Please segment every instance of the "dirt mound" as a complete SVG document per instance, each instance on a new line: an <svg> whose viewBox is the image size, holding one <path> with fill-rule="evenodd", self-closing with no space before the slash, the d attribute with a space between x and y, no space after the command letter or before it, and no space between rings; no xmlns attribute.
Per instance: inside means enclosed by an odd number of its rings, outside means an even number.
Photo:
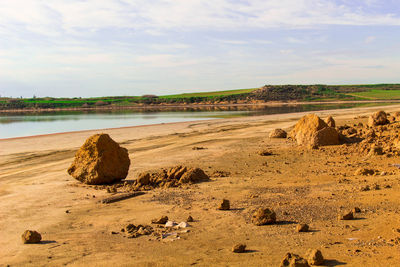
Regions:
<svg viewBox="0 0 400 267"><path fill-rule="evenodd" d="M326 124L330 127L334 127L336 126L335 121L332 116L327 117L325 120L324 120Z"/></svg>
<svg viewBox="0 0 400 267"><path fill-rule="evenodd" d="M149 190L160 187L166 187L164 188L173 187L177 187L186 184L191 184L209 180L209 176L200 168L190 168L183 166L178 166L168 169L164 169L159 172L152 172L141 173L134 183L130 185L133 190Z"/></svg>
<svg viewBox="0 0 400 267"><path fill-rule="evenodd" d="M27 244L40 243L41 239L42 239L41 234L36 231L28 230L26 230L22 235L22 240L24 244Z"/></svg>
<svg viewBox="0 0 400 267"><path fill-rule="evenodd" d="M107 184L124 179L127 176L130 164L130 161L127 149L120 147L119 144L112 140L108 134L97 134L88 138L80 149L76 153L74 161L67 171L71 176L80 181L87 184Z"/></svg>
<svg viewBox="0 0 400 267"><path fill-rule="evenodd" d="M335 128L330 127L321 119L317 115L313 114L309 114L302 117L297 123L294 128L290 133L290 136L296 141L298 145L304 145L314 147L314 146L335 145L339 144L339 136Z"/></svg>
<svg viewBox="0 0 400 267"><path fill-rule="evenodd" d="M252 219L252 223L258 226L269 224L274 224L276 221L276 213L272 210L268 208L264 209L262 208L260 208L253 214Z"/></svg>
<svg viewBox="0 0 400 267"><path fill-rule="evenodd" d="M269 137L270 138L286 138L287 136L287 132L279 128L277 128L270 132Z"/></svg>
<svg viewBox="0 0 400 267"><path fill-rule="evenodd" d="M384 125L390 122L388 121L387 117L387 114L383 111L378 111L369 117L368 122L368 126L373 127L379 125Z"/></svg>

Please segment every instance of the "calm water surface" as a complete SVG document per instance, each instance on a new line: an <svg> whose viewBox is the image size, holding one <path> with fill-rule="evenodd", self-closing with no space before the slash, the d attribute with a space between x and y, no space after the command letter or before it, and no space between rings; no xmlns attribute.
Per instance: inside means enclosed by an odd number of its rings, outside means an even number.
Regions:
<svg viewBox="0 0 400 267"><path fill-rule="evenodd" d="M201 108L189 108L173 110L138 110L86 111L67 111L31 113L0 113L0 139L7 138L28 136L53 133L87 130L122 127L163 123L191 121L222 118L252 116L274 114L278 114L308 111L357 107L371 104L326 104L322 105L270 106L225 107Z"/></svg>

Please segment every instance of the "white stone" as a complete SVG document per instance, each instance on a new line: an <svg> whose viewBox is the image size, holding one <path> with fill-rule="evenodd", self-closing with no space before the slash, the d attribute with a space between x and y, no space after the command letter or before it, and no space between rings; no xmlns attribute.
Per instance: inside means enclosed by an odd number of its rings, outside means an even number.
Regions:
<svg viewBox="0 0 400 267"><path fill-rule="evenodd" d="M178 224L178 228L186 228L190 226L187 222L182 222Z"/></svg>
<svg viewBox="0 0 400 267"><path fill-rule="evenodd" d="M165 227L173 227L179 224L175 223L177 222L171 221L167 221L167 224L166 222Z"/></svg>

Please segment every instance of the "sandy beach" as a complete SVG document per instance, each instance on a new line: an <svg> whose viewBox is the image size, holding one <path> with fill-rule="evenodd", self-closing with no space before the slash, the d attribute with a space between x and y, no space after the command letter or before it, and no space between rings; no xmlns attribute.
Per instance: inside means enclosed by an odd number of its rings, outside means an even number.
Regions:
<svg viewBox="0 0 400 267"><path fill-rule="evenodd" d="M0 263L6 266L232 266L277 266L288 251L302 255L310 248L320 249L326 259L325 266L397 266L400 260L399 245L396 238L400 238L399 179L400 171L392 165L400 162L399 158L382 156L367 158L353 151L345 145L325 147L317 150L305 149L286 139L269 139L268 134L274 127L289 130L304 113L285 114L176 123L66 133L0 140L0 228L2 232L0 239ZM82 184L66 173L76 151L90 135L103 132L108 134L123 147L128 149L131 161L127 180L134 180L140 172L182 165L202 168L210 177L211 181L180 188L157 189L148 191L143 195L110 204L101 204L98 200L111 195L106 191ZM150 220L165 215L176 221L185 221L189 214L195 219L187 233L182 233L179 239L172 241L158 241L144 236L132 239L125 238L120 231L127 224L150 224ZM400 111L400 104L391 106L347 109L313 112L323 118L332 115L338 125L351 125L368 120L365 116L382 109L388 112ZM278 223L274 225L256 226L250 223L251 213L259 207L268 207L276 210ZM25 229L38 230L44 239L41 244L23 245L21 235ZM357 206L363 211L355 221L337 221L338 210L352 209ZM388 172L385 176L355 177L354 172L361 165ZM236 254L231 252L232 245L240 242L247 245L248 253ZM230 200L232 209L228 211L216 210L223 197ZM300 234L294 230L297 223L308 223L312 231ZM378 182L382 190L360 191L359 186ZM257 154L262 149L270 149L274 154L266 157ZM226 177L215 175L224 172ZM204 148L197 151L193 147Z"/></svg>

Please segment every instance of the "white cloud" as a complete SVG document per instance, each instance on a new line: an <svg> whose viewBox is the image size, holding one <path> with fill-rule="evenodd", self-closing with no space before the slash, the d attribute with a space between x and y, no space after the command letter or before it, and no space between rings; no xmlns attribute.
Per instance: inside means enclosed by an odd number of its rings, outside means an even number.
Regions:
<svg viewBox="0 0 400 267"><path fill-rule="evenodd" d="M400 16L381 11L385 1L371 0L340 1L324 0L216 0L212 1L196 0L35 0L0 0L0 81L24 82L35 88L47 87L51 95L53 88L76 88L76 93L97 94L109 93L109 85L131 94L130 88L142 88L154 90L167 87L175 90L205 86L210 87L232 88L265 83L267 78L277 82L281 81L298 83L308 78L313 81L312 70L316 73L315 80L326 81L343 76L373 74L369 77L396 75L399 65L379 62L383 53L395 54L397 47L383 49L373 42L380 33L372 28L367 35L358 34L357 45L360 40L371 44L363 52L353 48L354 40L348 37L348 31L338 33L338 43L331 42L335 37L326 25L400 25ZM350 51L345 55L351 60L356 53L371 59L367 62L355 61L354 63L321 58L321 54L332 55L336 48L343 56L342 50ZM312 31L300 31L306 27ZM320 62L316 68L313 61ZM312 54L310 50L322 52Z"/></svg>
<svg viewBox="0 0 400 267"><path fill-rule="evenodd" d="M367 12L368 8L355 8L350 5L343 4L339 5L332 1L324 0L263 0L241 1L234 2L227 0L204 1L200 0L159 0L155 1L139 0L88 0L84 1L72 0L46 1L42 0L15 0L11 1L3 1L0 6L0 25L10 30L16 26L23 26L27 30L38 34L53 35L68 33L78 34L83 30L87 32L113 28L124 29L128 28L160 34L160 29L183 29L204 28L221 29L266 28L287 27L291 28L306 27L311 27L319 25L400 25L400 17L393 14L383 13ZM367 7L372 4L377 5L376 1L370 1L363 6Z"/></svg>
<svg viewBox="0 0 400 267"><path fill-rule="evenodd" d="M282 49L281 51L280 49L280 53L284 55L292 54L294 51L291 49Z"/></svg>
<svg viewBox="0 0 400 267"><path fill-rule="evenodd" d="M307 42L304 40L292 37L288 37L287 39L289 43L298 44L304 44Z"/></svg>
<svg viewBox="0 0 400 267"><path fill-rule="evenodd" d="M374 42L376 40L376 36L369 36L365 39L365 43L369 44L370 43Z"/></svg>

